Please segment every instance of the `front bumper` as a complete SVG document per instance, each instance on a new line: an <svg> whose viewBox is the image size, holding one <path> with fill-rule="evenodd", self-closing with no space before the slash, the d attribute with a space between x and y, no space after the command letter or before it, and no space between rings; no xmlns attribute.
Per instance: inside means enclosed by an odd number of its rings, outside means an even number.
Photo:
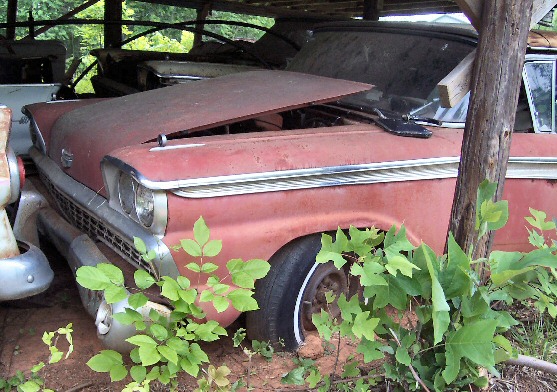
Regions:
<svg viewBox="0 0 557 392"><path fill-rule="evenodd" d="M0 259L0 301L14 300L23 298L38 294L46 290L50 285L53 279L54 274L50 267L47 259L41 250L27 242L17 241L21 254L10 258Z"/></svg>

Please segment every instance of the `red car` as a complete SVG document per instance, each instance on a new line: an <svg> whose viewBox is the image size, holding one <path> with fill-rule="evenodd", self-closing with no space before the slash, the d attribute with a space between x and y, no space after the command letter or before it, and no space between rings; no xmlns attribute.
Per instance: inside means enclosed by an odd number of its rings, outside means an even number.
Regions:
<svg viewBox="0 0 557 392"><path fill-rule="evenodd" d="M141 267L159 275L193 275L186 267L185 254L170 250L182 239L192 237L193 223L202 215L216 238L223 239L223 251L217 260L262 258L271 261L270 275L256 283L256 296L261 310L248 313L247 326L250 337L276 342L281 338L289 349L296 347L313 327L310 316L322 308L325 291L346 292L350 286L344 271L315 263L321 233L351 226L388 228L405 224L409 238L416 244L424 241L438 251L443 249L454 191L468 98L454 109L441 109L434 86L476 46L476 35L468 28L411 24L350 22L325 25L314 32L314 37L291 62L287 71L252 71L105 100L30 105L26 110L32 119L34 144L30 154L40 172L41 181L30 181L22 198L41 198L40 207L22 204L19 208L29 217L36 216L41 231L49 236L73 267L111 261L129 272ZM524 85L518 110L504 197L509 200L511 221L496 235L496 248L522 250L530 248L522 222L530 206L557 216L557 167L555 125L555 51L547 49L528 52L524 73ZM157 251L153 272L133 246L133 236L141 237L149 248ZM105 304L100 318L105 339L121 337L122 327L111 321ZM232 307L221 314L208 307L207 314L227 326L240 315ZM96 314L101 299L83 290L83 301L92 314Z"/></svg>

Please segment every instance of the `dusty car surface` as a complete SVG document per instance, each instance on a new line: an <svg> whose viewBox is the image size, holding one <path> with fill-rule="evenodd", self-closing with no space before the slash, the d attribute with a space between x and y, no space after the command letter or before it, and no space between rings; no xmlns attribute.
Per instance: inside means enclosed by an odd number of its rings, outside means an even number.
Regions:
<svg viewBox="0 0 557 392"><path fill-rule="evenodd" d="M296 347L313 328L310 316L324 308L324 291L345 292L350 289L345 270L315 263L322 233L342 228L375 226L383 230L404 223L410 240L417 244L424 241L438 251L443 249L455 185L466 110L466 100L456 109L441 109L435 91L436 84L476 46L476 36L470 29L409 24L355 23L324 26L293 60L287 71L256 71L163 88L109 100L32 105L26 108L32 119L35 144L30 153L42 177L29 182L23 194L43 199L41 206L19 206L37 221L40 228L57 246L73 267L110 261L132 271L139 267L160 275L192 277L183 255L170 248L182 239L192 237L192 225L202 215L216 238L223 239L223 250L218 260L262 258L271 262L270 274L256 283L256 297L261 309L247 315L247 328L251 337L276 342L282 339L288 349ZM530 248L522 221L530 206L556 215L557 141L555 134L555 53L551 48L529 52L525 66L523 98L518 110L523 114L514 135L504 194L511 207L510 222L496 237L496 248L523 250ZM158 253L153 267L144 262L132 244L135 235ZM221 314L207 307L207 316L228 325L239 316L231 307ZM83 301L93 315L102 300L84 291ZM120 327L114 322L111 330L102 329L106 339Z"/></svg>

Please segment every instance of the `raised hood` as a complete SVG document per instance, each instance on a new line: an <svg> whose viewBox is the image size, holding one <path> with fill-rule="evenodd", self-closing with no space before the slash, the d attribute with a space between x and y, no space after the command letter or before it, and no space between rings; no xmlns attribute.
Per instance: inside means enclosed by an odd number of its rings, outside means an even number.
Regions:
<svg viewBox="0 0 557 392"><path fill-rule="evenodd" d="M61 116L54 125L50 138L48 155L57 163L61 163L62 151L73 158L71 167L63 169L71 176L94 190L101 190L103 184L100 169L100 162L104 156L116 149L139 144L155 140L159 134L171 135L183 131L198 131L259 116L302 107L315 103L330 102L347 95L367 90L372 86L366 84L291 72L262 70L235 74L188 84L183 84L107 100L76 109Z"/></svg>

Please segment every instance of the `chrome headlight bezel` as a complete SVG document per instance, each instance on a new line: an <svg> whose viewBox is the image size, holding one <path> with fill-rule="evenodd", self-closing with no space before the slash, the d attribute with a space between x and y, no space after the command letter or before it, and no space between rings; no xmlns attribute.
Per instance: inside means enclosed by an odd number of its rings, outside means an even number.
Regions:
<svg viewBox="0 0 557 392"><path fill-rule="evenodd" d="M140 223L146 227L150 227L153 225L155 212L155 197L154 192L141 184L137 184L135 191L135 211L137 216Z"/></svg>
<svg viewBox="0 0 557 392"><path fill-rule="evenodd" d="M167 190L162 190L150 189L143 184L141 174L131 167L123 163L115 165L106 158L102 162L102 169L104 181L108 191L109 199L109 205L120 213L136 222L161 239L165 234L168 221L168 209ZM137 210L136 197L137 190L141 187L148 189L152 194L153 206L152 221L146 220L144 216L140 217ZM129 209L131 200L133 200L133 208Z"/></svg>
<svg viewBox="0 0 557 392"><path fill-rule="evenodd" d="M118 192L118 198L120 206L125 213L129 215L135 211L135 191L137 187L137 182L129 175L120 171L120 175L118 177L118 184L117 188Z"/></svg>

